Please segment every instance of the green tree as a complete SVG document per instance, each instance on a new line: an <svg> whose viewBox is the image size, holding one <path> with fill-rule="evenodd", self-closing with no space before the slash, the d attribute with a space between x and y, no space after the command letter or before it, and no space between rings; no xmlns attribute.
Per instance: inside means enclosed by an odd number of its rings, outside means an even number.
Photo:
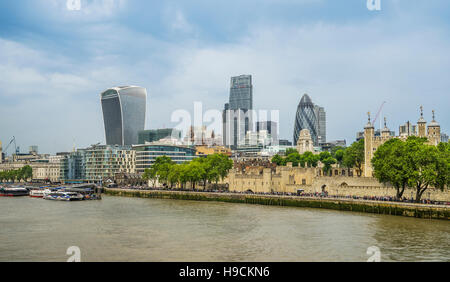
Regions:
<svg viewBox="0 0 450 282"><path fill-rule="evenodd" d="M188 166L187 177L187 178L192 185L192 189L195 189L196 185L197 182L203 179L203 177L205 174L204 166L199 162L197 162L191 161Z"/></svg>
<svg viewBox="0 0 450 282"><path fill-rule="evenodd" d="M409 161L406 150L406 143L399 139L395 138L389 140L380 146L375 153L373 159L371 160L374 171L374 176L382 183L391 183L396 189L396 198L401 199L407 186L411 173L411 169L409 165Z"/></svg>
<svg viewBox="0 0 450 282"><path fill-rule="evenodd" d="M223 181L227 176L229 172L233 167L234 161L227 156L223 154L219 154L218 157L217 166L218 174L221 180Z"/></svg>
<svg viewBox="0 0 450 282"><path fill-rule="evenodd" d="M31 166L27 165L23 167L22 167L20 175L20 177L26 181L27 181L32 178L32 174L33 170Z"/></svg>
<svg viewBox="0 0 450 282"><path fill-rule="evenodd" d="M424 143L428 140L424 138L413 137L408 138L406 142L406 154L408 166L410 173L408 183L409 187L416 187L416 203L420 202L425 191L430 187L434 187L443 190L448 183L449 165L450 160L436 147Z"/></svg>
<svg viewBox="0 0 450 282"><path fill-rule="evenodd" d="M336 154L337 152L341 150L341 151L345 151L346 149L346 147L338 146L336 146L332 148L331 151L331 155L335 158L337 159Z"/></svg>
<svg viewBox="0 0 450 282"><path fill-rule="evenodd" d="M288 156L293 153L297 153L298 155L298 151L294 148L287 148L285 152L285 156Z"/></svg>
<svg viewBox="0 0 450 282"><path fill-rule="evenodd" d="M343 160L345 152L345 149L340 149L336 151L333 156L336 160L339 165L342 165L343 164Z"/></svg>
<svg viewBox="0 0 450 282"><path fill-rule="evenodd" d="M271 162L276 164L278 166L282 166L283 162L283 157L281 157L281 156L277 154L273 157L272 158Z"/></svg>
<svg viewBox="0 0 450 282"><path fill-rule="evenodd" d="M325 174L328 174L331 169L332 165L337 163L336 159L335 159L330 155L331 156L327 158L321 161L324 165L323 170Z"/></svg>
<svg viewBox="0 0 450 282"><path fill-rule="evenodd" d="M157 157L153 165L152 166L156 171L156 176L157 176L160 183L165 183L167 184L168 179L168 175L172 166L174 165L174 162L170 159L172 158L165 156L161 156L163 157Z"/></svg>
<svg viewBox="0 0 450 282"><path fill-rule="evenodd" d="M331 153L328 152L328 151L324 151L320 153L319 156L321 162L325 161L324 160L332 157Z"/></svg>
<svg viewBox="0 0 450 282"><path fill-rule="evenodd" d="M320 156L319 155L315 155L311 152L308 151L303 154L303 159L306 163L308 167L317 167L320 160Z"/></svg>
<svg viewBox="0 0 450 282"><path fill-rule="evenodd" d="M172 164L174 165L171 165L170 170L167 177L170 184L171 189L172 188L180 182L180 178L182 170L182 169L181 165L176 164Z"/></svg>
<svg viewBox="0 0 450 282"><path fill-rule="evenodd" d="M354 142L351 146L346 149L344 155L343 159L343 163L346 167L351 168L357 168L358 172L358 176L361 176L362 172L362 166L365 160L364 156L365 152L364 147L364 139Z"/></svg>
<svg viewBox="0 0 450 282"><path fill-rule="evenodd" d="M142 174L142 179L146 181L151 181L152 183L152 187L155 188L157 177L158 179L156 167L155 166L151 166L153 167L147 168L145 169L143 175Z"/></svg>
<svg viewBox="0 0 450 282"><path fill-rule="evenodd" d="M292 163L293 167L298 167L298 166L300 162L300 154L296 151L292 153L291 153L286 157L284 162L282 163Z"/></svg>

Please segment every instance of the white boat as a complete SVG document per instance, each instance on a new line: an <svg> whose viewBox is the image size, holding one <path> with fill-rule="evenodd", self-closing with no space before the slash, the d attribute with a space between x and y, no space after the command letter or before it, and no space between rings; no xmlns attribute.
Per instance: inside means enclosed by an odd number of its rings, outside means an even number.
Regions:
<svg viewBox="0 0 450 282"><path fill-rule="evenodd" d="M42 190L37 190L37 189L35 190L31 190L30 193L30 197L37 198L43 198L44 196L44 192L46 191Z"/></svg>
<svg viewBox="0 0 450 282"><path fill-rule="evenodd" d="M72 192L68 192L58 191L56 192L44 193L44 194L43 198L47 200L67 201L79 201L83 200L83 195L79 194L81 193Z"/></svg>

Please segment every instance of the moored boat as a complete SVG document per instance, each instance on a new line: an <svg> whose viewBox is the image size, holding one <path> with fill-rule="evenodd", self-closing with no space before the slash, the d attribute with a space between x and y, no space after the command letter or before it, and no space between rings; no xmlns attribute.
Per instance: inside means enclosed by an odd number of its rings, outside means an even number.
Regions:
<svg viewBox="0 0 450 282"><path fill-rule="evenodd" d="M30 193L30 197L35 198L43 198L44 196L44 190L31 190Z"/></svg>
<svg viewBox="0 0 450 282"><path fill-rule="evenodd" d="M83 200L83 195L80 194L75 192L70 192L56 191L58 192L45 193L43 197L44 199L48 200L67 201L79 201Z"/></svg>
<svg viewBox="0 0 450 282"><path fill-rule="evenodd" d="M28 196L29 194L29 193L28 189L24 188L0 188L0 196L5 197L13 197Z"/></svg>

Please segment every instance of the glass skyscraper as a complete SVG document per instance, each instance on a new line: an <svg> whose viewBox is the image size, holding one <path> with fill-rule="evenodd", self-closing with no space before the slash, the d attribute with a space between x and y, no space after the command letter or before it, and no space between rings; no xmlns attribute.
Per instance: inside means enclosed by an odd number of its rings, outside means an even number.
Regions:
<svg viewBox="0 0 450 282"><path fill-rule="evenodd" d="M323 143L326 142L326 114L324 108L314 105L310 97L306 93L302 98L298 106L295 120L294 133L294 145L297 143L299 136L301 130L306 129L310 130L311 137L315 146L319 146L319 143Z"/></svg>
<svg viewBox="0 0 450 282"><path fill-rule="evenodd" d="M230 92L229 105L229 109L234 110L242 109L243 110L251 110L253 107L253 96L252 75L242 75L240 76L232 77L231 80Z"/></svg>
<svg viewBox="0 0 450 282"><path fill-rule="evenodd" d="M250 112L253 108L253 94L252 75L242 75L231 78L229 103L225 104L225 108L223 114L223 145L235 148L241 140L245 139L246 132L252 129L252 120Z"/></svg>
<svg viewBox="0 0 450 282"><path fill-rule="evenodd" d="M146 115L146 105L147 93L145 88L134 86L122 86L108 89L101 94L101 101L105 128L106 142L107 145L132 145L138 143L138 132L144 130Z"/></svg>

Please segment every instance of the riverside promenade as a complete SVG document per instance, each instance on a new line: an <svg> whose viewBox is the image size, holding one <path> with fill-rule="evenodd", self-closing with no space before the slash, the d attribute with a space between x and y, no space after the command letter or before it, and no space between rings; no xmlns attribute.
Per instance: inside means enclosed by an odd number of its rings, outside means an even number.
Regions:
<svg viewBox="0 0 450 282"><path fill-rule="evenodd" d="M426 219L431 219L450 220L450 206L421 204L397 202L391 202L333 198L323 198L296 196L268 195L230 193L208 192L180 191L154 190L145 190L110 188L105 188L105 194L113 196L135 197L161 199L189 200L196 201L213 201L233 203L239 203L265 205L298 207L330 209L334 210L360 212L410 217Z"/></svg>

